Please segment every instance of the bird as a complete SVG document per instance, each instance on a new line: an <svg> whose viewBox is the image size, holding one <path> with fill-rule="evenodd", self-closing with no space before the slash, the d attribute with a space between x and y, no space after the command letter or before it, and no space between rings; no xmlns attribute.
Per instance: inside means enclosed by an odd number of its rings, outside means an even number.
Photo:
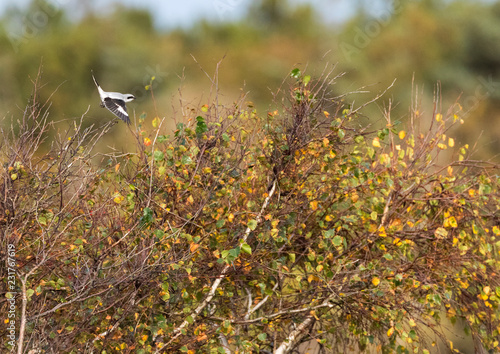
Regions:
<svg viewBox="0 0 500 354"><path fill-rule="evenodd" d="M105 107L112 113L126 123L130 125L130 120L125 103L134 100L135 96L131 94L124 94L116 92L107 92L102 89L96 80L92 71L92 77L97 87L100 96L101 102L100 106L104 108Z"/></svg>

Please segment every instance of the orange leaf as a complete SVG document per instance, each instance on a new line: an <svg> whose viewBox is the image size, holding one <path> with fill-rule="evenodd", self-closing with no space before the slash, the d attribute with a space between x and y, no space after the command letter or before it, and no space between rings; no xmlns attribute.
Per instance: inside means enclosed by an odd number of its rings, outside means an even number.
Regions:
<svg viewBox="0 0 500 354"><path fill-rule="evenodd" d="M191 243L190 247L190 251L193 252L194 252L198 249L196 248L199 248L199 244L193 243Z"/></svg>

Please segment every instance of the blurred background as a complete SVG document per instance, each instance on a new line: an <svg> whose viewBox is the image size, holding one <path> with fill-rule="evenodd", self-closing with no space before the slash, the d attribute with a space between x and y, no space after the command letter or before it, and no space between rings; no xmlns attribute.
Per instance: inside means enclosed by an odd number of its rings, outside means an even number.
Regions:
<svg viewBox="0 0 500 354"><path fill-rule="evenodd" d="M367 86L368 93L351 97L358 104L375 96L397 79L393 88L377 103L365 110L366 117L374 124L385 124L382 112L388 101L392 101L392 120L405 122L413 98L417 92L426 113L432 113L432 99L439 81L443 114L457 99L462 108L461 115L465 122L454 134L458 143L476 145L475 157L500 162L500 1L458 0L196 0L183 1L123 0L2 0L0 8L0 125L18 119L29 99L39 65L43 64L42 90L38 93L42 102L51 97L50 116L52 120L69 122L90 108L84 119L88 125L113 118L112 114L99 108L99 98L90 74L91 68L104 90L135 94L137 100L127 105L133 121L146 112L146 123L157 115L168 118L170 130L174 127L173 121L182 119L180 104L197 108L209 101L211 84L206 74L213 75L218 62L222 60L219 72L220 101L228 105L244 93L262 115L272 108L273 94L296 66L313 76L319 76L327 64L336 64L336 73L347 72L333 88L335 95ZM124 124L115 125L109 144L119 149L126 149L126 140L116 138L129 133ZM156 100L156 111L150 93L145 88L155 76L152 86Z"/></svg>

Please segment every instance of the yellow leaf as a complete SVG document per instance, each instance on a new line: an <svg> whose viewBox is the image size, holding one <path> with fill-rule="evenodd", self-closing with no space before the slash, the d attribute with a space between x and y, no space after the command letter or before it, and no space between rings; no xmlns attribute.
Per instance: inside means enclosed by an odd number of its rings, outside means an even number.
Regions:
<svg viewBox="0 0 500 354"><path fill-rule="evenodd" d="M120 204L124 199L124 198L121 194L117 194L114 199L113 199L116 204Z"/></svg>
<svg viewBox="0 0 500 354"><path fill-rule="evenodd" d="M374 277L372 280L372 283L374 286L378 286L380 282L380 279L378 277Z"/></svg>
<svg viewBox="0 0 500 354"><path fill-rule="evenodd" d="M318 202L316 201L311 201L310 203L310 207L313 211L317 210L318 206Z"/></svg>
<svg viewBox="0 0 500 354"><path fill-rule="evenodd" d="M381 148L379 147L381 147L379 138L377 137L375 137L372 142L372 145L375 147Z"/></svg>
<svg viewBox="0 0 500 354"><path fill-rule="evenodd" d="M229 222L233 222L234 218L234 213L233 215L232 213L228 215L227 219Z"/></svg>
<svg viewBox="0 0 500 354"><path fill-rule="evenodd" d="M191 194L187 199L187 203L189 204L193 204L194 200L193 196Z"/></svg>
<svg viewBox="0 0 500 354"><path fill-rule="evenodd" d="M387 336L390 337L391 337L394 332L394 327L391 327L387 332Z"/></svg>
<svg viewBox="0 0 500 354"><path fill-rule="evenodd" d="M438 113L439 114L436 114L435 118L437 122L441 122L442 120L442 114Z"/></svg>
<svg viewBox="0 0 500 354"><path fill-rule="evenodd" d="M440 227L436 229L434 233L435 237L439 239L443 239L447 237L448 235L448 231L442 227Z"/></svg>
<svg viewBox="0 0 500 354"><path fill-rule="evenodd" d="M155 117L152 122L153 127L156 128L158 127L160 123L160 119L159 117Z"/></svg>
<svg viewBox="0 0 500 354"><path fill-rule="evenodd" d="M454 228L458 227L457 221L456 221L455 217L451 216L448 220L449 220L449 225Z"/></svg>
<svg viewBox="0 0 500 354"><path fill-rule="evenodd" d="M400 139L403 140L405 138L406 134L406 132L402 130L403 131L398 132L400 133L398 134Z"/></svg>
<svg viewBox="0 0 500 354"><path fill-rule="evenodd" d="M491 290L492 289L488 286L486 286L483 288L483 291L485 294L489 294Z"/></svg>
<svg viewBox="0 0 500 354"><path fill-rule="evenodd" d="M144 137L144 145L146 146L150 146L152 142L151 141L150 139L146 137L145 139Z"/></svg>
<svg viewBox="0 0 500 354"><path fill-rule="evenodd" d="M16 180L18 176L16 175L18 174L15 173L11 174L11 178L12 180Z"/></svg>
<svg viewBox="0 0 500 354"><path fill-rule="evenodd" d="M454 147L454 145L455 143L453 138L449 138L448 140L448 144L450 147Z"/></svg>
<svg viewBox="0 0 500 354"><path fill-rule="evenodd" d="M453 168L450 166L448 166L447 171L448 174L451 178L453 175Z"/></svg>

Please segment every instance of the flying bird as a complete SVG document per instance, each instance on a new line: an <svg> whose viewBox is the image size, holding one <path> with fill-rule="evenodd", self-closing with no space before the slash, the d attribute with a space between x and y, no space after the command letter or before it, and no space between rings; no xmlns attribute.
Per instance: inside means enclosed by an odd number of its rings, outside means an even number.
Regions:
<svg viewBox="0 0 500 354"><path fill-rule="evenodd" d="M100 97L101 101L101 107L105 107L111 112L119 118L128 124L130 124L130 119L126 107L125 103L134 100L135 96L131 94L124 94L116 92L105 92L100 86L96 80L92 71L92 76L95 83L99 92Z"/></svg>

